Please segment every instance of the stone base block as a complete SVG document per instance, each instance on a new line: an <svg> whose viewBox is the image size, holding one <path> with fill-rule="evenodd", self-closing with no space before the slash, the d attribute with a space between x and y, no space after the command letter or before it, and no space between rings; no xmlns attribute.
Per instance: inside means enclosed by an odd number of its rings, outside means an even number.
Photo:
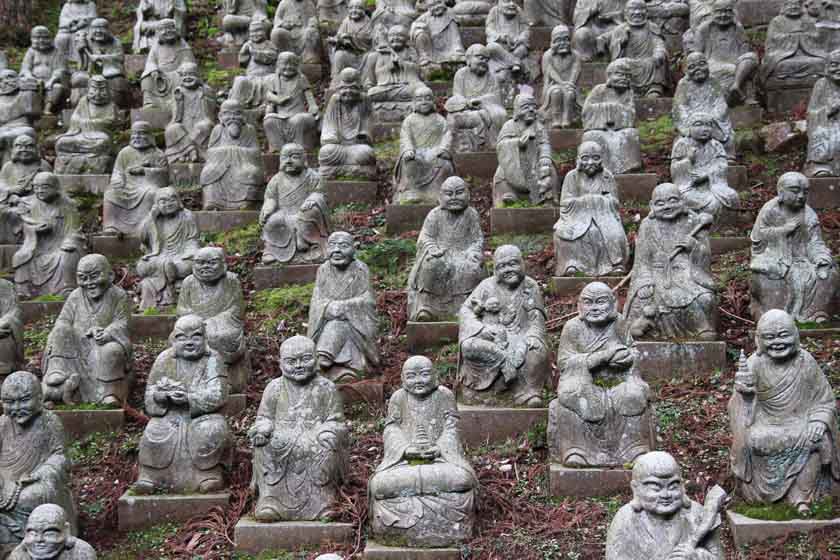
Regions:
<svg viewBox="0 0 840 560"><path fill-rule="evenodd" d="M575 128L571 128L567 129L553 129L549 132L552 149L556 151L569 150L575 150L576 151L581 142L584 131L583 129Z"/></svg>
<svg viewBox="0 0 840 560"><path fill-rule="evenodd" d="M550 279L549 288L552 293L562 296L570 296L577 297L584 286L592 282L602 282L612 287L616 285L624 278L620 276L598 277L561 277L555 276Z"/></svg>
<svg viewBox="0 0 840 560"><path fill-rule="evenodd" d="M170 182L175 185L197 185L200 181L200 177L204 164L199 162L197 163L178 163L169 166L169 172Z"/></svg>
<svg viewBox="0 0 840 560"><path fill-rule="evenodd" d="M63 307L63 301L23 301L18 303L21 309L24 323L31 323L51 315L58 315Z"/></svg>
<svg viewBox="0 0 840 560"><path fill-rule="evenodd" d="M164 130L170 121L171 117L170 112L156 107L147 107L149 108L133 109L131 111L131 122L134 123L140 121L148 122L153 129Z"/></svg>
<svg viewBox="0 0 840 560"><path fill-rule="evenodd" d="M485 179L492 179L498 165L498 161L496 151L490 152L472 152L456 153L454 156L454 164L457 175L463 177L471 177Z"/></svg>
<svg viewBox="0 0 840 560"><path fill-rule="evenodd" d="M226 404L222 409L222 413L228 416L235 416L243 412L247 406L247 399L245 394L237 393L228 395L228 400Z"/></svg>
<svg viewBox="0 0 840 560"><path fill-rule="evenodd" d="M313 84L320 81L324 76L324 65L320 64L301 64L301 71L307 78Z"/></svg>
<svg viewBox="0 0 840 560"><path fill-rule="evenodd" d="M378 185L376 181L334 180L328 180L324 182L324 188L327 200L330 208L345 204L356 203L372 205L376 202L377 196Z"/></svg>
<svg viewBox="0 0 840 560"><path fill-rule="evenodd" d="M202 233L215 233L227 231L240 228L258 222L259 212L254 210L243 210L241 211L198 211L192 212L195 218L199 229Z"/></svg>
<svg viewBox="0 0 840 560"><path fill-rule="evenodd" d="M392 235L396 235L410 231L418 231L421 229L426 216L435 206L422 204L412 204L402 205L392 204L386 206L385 210L386 216L386 225L388 233Z"/></svg>
<svg viewBox="0 0 840 560"><path fill-rule="evenodd" d="M135 76L139 77L142 74L145 67L146 59L146 54L126 54L124 57L124 69L129 76Z"/></svg>
<svg viewBox="0 0 840 560"><path fill-rule="evenodd" d="M815 209L834 209L840 206L840 177L814 177L809 179L809 197L808 204Z"/></svg>
<svg viewBox="0 0 840 560"><path fill-rule="evenodd" d="M80 439L94 433L107 432L114 432L120 430L124 424L124 409L114 409L112 410L55 410L56 414L61 418L66 434L71 441Z"/></svg>
<svg viewBox="0 0 840 560"><path fill-rule="evenodd" d="M568 468L553 462L550 466L549 479L549 495L554 496L589 497L608 496L620 493L630 488L632 470L620 468L612 469L587 468L583 469Z"/></svg>
<svg viewBox="0 0 840 560"><path fill-rule="evenodd" d="M263 266L256 267L253 272L253 279L256 290L269 289L291 284L307 284L315 281L316 276L319 264L298 264L296 265L285 265Z"/></svg>
<svg viewBox="0 0 840 560"><path fill-rule="evenodd" d="M485 44L486 40L486 32L485 27L481 26L465 25L461 25L460 30L463 46L465 49L475 43Z"/></svg>
<svg viewBox="0 0 840 560"><path fill-rule="evenodd" d="M795 533L809 533L827 527L840 527L840 518L825 520L800 519L787 521L769 521L752 519L728 510L726 516L736 547L743 547L755 542L763 541Z"/></svg>
<svg viewBox="0 0 840 560"><path fill-rule="evenodd" d="M717 255L749 248L751 247L751 241L749 237L710 237L710 246L712 254Z"/></svg>
<svg viewBox="0 0 840 560"><path fill-rule="evenodd" d="M637 119L646 120L655 120L662 116L671 114L673 99L669 97L650 98L646 97L636 98L635 102Z"/></svg>
<svg viewBox="0 0 840 560"><path fill-rule="evenodd" d="M439 322L422 322L408 321L406 326L407 344L409 351L416 352L426 349L447 344L458 341L459 324L455 321Z"/></svg>
<svg viewBox="0 0 840 560"><path fill-rule="evenodd" d="M342 396L343 404L346 407L361 403L364 404L374 404L378 405L384 403L384 382L372 379L364 379L359 381L344 383L338 383L336 386Z"/></svg>
<svg viewBox="0 0 840 560"><path fill-rule="evenodd" d="M4 270L11 269L12 265L12 259L14 254L20 249L21 245L9 244L0 245L0 269Z"/></svg>
<svg viewBox="0 0 840 560"><path fill-rule="evenodd" d="M811 328L807 329L801 328L799 331L801 338L817 338L840 339L840 328L834 327L828 327L824 328ZM837 488L837 485L833 485L834 488Z"/></svg>
<svg viewBox="0 0 840 560"><path fill-rule="evenodd" d="M744 105L730 109L730 117L733 127L738 128L749 128L761 123L764 117L764 111L759 105L753 104L751 105Z"/></svg>
<svg viewBox="0 0 840 560"><path fill-rule="evenodd" d="M234 535L237 550L244 552L256 554L271 550L296 550L304 548L320 548L326 545L338 545L351 543L355 537L355 529L352 523L324 523L317 521L295 521L271 523L261 523L250 517L240 518L235 526Z"/></svg>
<svg viewBox="0 0 840 560"><path fill-rule="evenodd" d="M648 381L667 381L673 378L692 375L702 375L711 376L715 370L725 370L728 366L726 356L726 343L721 341L705 342L672 342L636 341L639 354L638 367L643 377Z"/></svg>
<svg viewBox="0 0 840 560"><path fill-rule="evenodd" d="M458 407L460 414L460 428L462 440L466 446L479 446L486 443L493 444L503 442L508 439L520 436L539 424L547 427L548 417L548 408L494 408L481 406L465 405L459 403Z"/></svg>
<svg viewBox="0 0 840 560"><path fill-rule="evenodd" d="M789 87L782 89L766 90L766 104L768 112L775 115L780 115L788 113L793 110L799 108L806 109L811 93L812 87Z"/></svg>
<svg viewBox="0 0 840 560"><path fill-rule="evenodd" d="M136 530L167 523L178 523L206 513L214 507L227 508L230 494L226 492L217 494L161 495L137 496L126 492L118 499L118 522L119 530L124 531Z"/></svg>
<svg viewBox="0 0 840 560"><path fill-rule="evenodd" d="M778 14L783 4L783 0L742 0L738 2L736 12L740 21L745 28L766 25Z"/></svg>
<svg viewBox="0 0 840 560"><path fill-rule="evenodd" d="M137 256L139 257L141 252L141 246L139 238L98 235L90 237L90 245L93 252L102 254L111 259L127 258Z"/></svg>
<svg viewBox="0 0 840 560"><path fill-rule="evenodd" d="M217 51L216 60L219 67L225 69L239 69L238 51L234 50L222 50L218 52Z"/></svg>
<svg viewBox="0 0 840 560"><path fill-rule="evenodd" d="M532 208L492 208L490 213L491 229L491 235L506 234L550 234L559 216L559 210L554 207L536 207Z"/></svg>
<svg viewBox="0 0 840 560"><path fill-rule="evenodd" d="M620 198L622 202L633 200L648 205L653 191L659 182L659 176L653 173L629 173L627 174L619 174L615 176Z"/></svg>
<svg viewBox="0 0 840 560"><path fill-rule="evenodd" d="M364 560L459 560L461 556L459 548L431 548L425 549L388 546L382 545L368 539L363 555Z"/></svg>
<svg viewBox="0 0 840 560"><path fill-rule="evenodd" d="M57 174L59 182L64 191L70 194L84 194L101 195L105 192L109 185L110 179L110 175L73 175Z"/></svg>
<svg viewBox="0 0 840 560"><path fill-rule="evenodd" d="M175 314L155 315L149 315L135 314L130 317L129 324L129 329L132 339L136 341L147 338L160 339L167 339L172 331L177 318Z"/></svg>

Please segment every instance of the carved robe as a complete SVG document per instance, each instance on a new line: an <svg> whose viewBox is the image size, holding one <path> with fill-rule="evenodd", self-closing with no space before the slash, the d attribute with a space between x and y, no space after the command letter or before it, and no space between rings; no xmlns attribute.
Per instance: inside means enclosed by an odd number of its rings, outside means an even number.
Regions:
<svg viewBox="0 0 840 560"><path fill-rule="evenodd" d="M408 47L398 52L390 49L371 53L366 64L368 97L373 103L386 102L409 102L413 99L414 89L423 84L419 74L416 56L412 49Z"/></svg>
<svg viewBox="0 0 840 560"><path fill-rule="evenodd" d="M431 11L427 11L418 17L411 26L411 40L420 56L420 64L431 63L440 64L462 60L464 56L464 49L457 20L448 11L440 16L434 16Z"/></svg>
<svg viewBox="0 0 840 560"><path fill-rule="evenodd" d="M143 105L157 107L162 110L170 111L173 93L180 80L177 70L184 63L196 63L192 49L186 41L179 39L173 44L163 44L156 41L147 56L145 67L141 77L141 86L143 93Z"/></svg>
<svg viewBox="0 0 840 560"><path fill-rule="evenodd" d="M191 163L203 160L207 147L207 143L217 117L218 107L211 88L203 85L195 89L191 89L180 86L176 88L172 98L171 110L172 120L165 129L166 157L170 164L182 163Z"/></svg>
<svg viewBox="0 0 840 560"><path fill-rule="evenodd" d="M626 23L622 23L603 36L598 39L605 42L612 61L623 57L630 61L632 88L636 94L642 96L647 95L653 88L662 96L669 87L667 52L665 42L660 30L655 24L649 23L643 28L633 27Z"/></svg>
<svg viewBox="0 0 840 560"><path fill-rule="evenodd" d="M595 86L585 100L582 115L584 134L581 142L595 141L603 147L604 167L614 174L626 173L641 168L640 140L638 130L635 126L636 117L633 91L629 89L621 93L603 83Z"/></svg>
<svg viewBox="0 0 840 560"><path fill-rule="evenodd" d="M152 210L156 191L168 184L168 164L164 152L153 146L144 150L139 150L129 145L120 151L116 159L108 188L104 194L103 215L103 227L107 230L111 229L130 236L137 236L144 220L149 216Z"/></svg>
<svg viewBox="0 0 840 560"><path fill-rule="evenodd" d="M185 38L185 19L187 8L184 0L140 0L136 12L136 21L133 31L133 53L139 53L147 49L153 49L157 23L163 19L173 19L180 36Z"/></svg>
<svg viewBox="0 0 840 560"><path fill-rule="evenodd" d="M17 301L14 285L7 280L0 279L0 328L6 332L0 333L0 375L7 375L22 368L24 361L23 315Z"/></svg>
<svg viewBox="0 0 840 560"><path fill-rule="evenodd" d="M310 103L315 104L313 88L304 74L300 73L294 78L290 80L276 74L266 78L262 81L265 117L263 121L266 136L272 150L279 152L286 143L296 143L308 150L313 150L318 143L318 124L317 115L311 113ZM265 99L265 92L270 92L282 100L282 103L274 103Z"/></svg>
<svg viewBox="0 0 840 560"><path fill-rule="evenodd" d="M324 167L337 169L345 165L349 172L357 168L367 168L370 175L376 163L375 152L369 143L371 136L371 112L368 98L363 93L360 102L349 105L340 100L338 95L332 96L327 105L323 121L321 135L321 148L319 152L319 163L324 175Z"/></svg>
<svg viewBox="0 0 840 560"><path fill-rule="evenodd" d="M358 21L345 16L336 33L339 42L336 46L332 54L331 76L334 85L342 69L349 67L354 68L364 75L365 62L368 54L372 49L374 28L370 18L366 15Z"/></svg>
<svg viewBox="0 0 840 560"><path fill-rule="evenodd" d="M826 48L821 42L820 33L814 20L809 16L804 14L798 18L790 18L784 15L778 15L772 19L767 31L764 56L759 74L760 81L765 84L772 81L778 86L783 86L787 83L799 81L814 81L823 75L825 68Z"/></svg>
<svg viewBox="0 0 840 560"><path fill-rule="evenodd" d="M20 135L27 135L33 138L37 137L33 124L34 119L41 115L43 99L37 91L27 90L20 90L11 95L0 95L0 162L5 163L10 159L11 148L14 138Z"/></svg>
<svg viewBox="0 0 840 560"><path fill-rule="evenodd" d="M822 78L817 81L812 91L808 105L807 116L808 145L807 150L807 161L804 172L809 176L840 176L840 112L834 112L840 105L840 86L827 78Z"/></svg>
<svg viewBox="0 0 840 560"><path fill-rule="evenodd" d="M116 106L112 102L102 106L91 104L86 96L80 99L72 115L68 131L56 140L56 173L67 174L105 174L109 171L113 159L111 148L112 128L117 119Z"/></svg>
<svg viewBox="0 0 840 560"><path fill-rule="evenodd" d="M543 87L542 92L542 104L540 111L554 122L567 127L577 118L579 111L579 89L578 84L581 72L581 62L579 56L573 52L567 55L557 55L549 49L544 52L542 59Z"/></svg>
<svg viewBox="0 0 840 560"><path fill-rule="evenodd" d="M715 24L713 20L708 20L697 28L694 39L695 43L692 50L705 54L707 58L710 72L710 78L716 80L725 90L729 90L733 85L737 66L743 62L758 64L758 57L751 49L747 35L742 25L738 23L727 29L722 29Z"/></svg>
<svg viewBox="0 0 840 560"><path fill-rule="evenodd" d="M475 74L468 68L461 68L455 74L453 86L453 95L447 99L445 107L448 114L450 128L456 135L456 149L460 151L482 151L494 146L499 131L507 119L507 113L502 103L502 89L490 70L482 76ZM476 99L480 104L477 108L470 104Z"/></svg>
<svg viewBox="0 0 840 560"><path fill-rule="evenodd" d="M205 210L240 210L254 207L262 198L262 188L265 182L262 157L255 128L246 122L242 127L239 137L234 139L227 127L221 124L215 126L209 140L206 158L207 162L203 168L200 177L203 194L203 206Z"/></svg>
<svg viewBox="0 0 840 560"><path fill-rule="evenodd" d="M395 202L399 203L405 201L434 203L438 197L441 186L446 179L454 174L454 166L452 162L452 135L445 117L437 113L426 115L414 112L403 119L400 132L400 155L394 168ZM411 161L404 156L409 151L413 152L414 157ZM448 157L441 157L441 151L445 151Z"/></svg>
<svg viewBox="0 0 840 560"><path fill-rule="evenodd" d="M712 117L715 121L720 137L719 139L728 154L732 154L734 150L734 134L729 115L729 109L722 90L718 82L710 78L700 84L685 76L678 82L674 95L672 111L673 125L682 136L688 136L692 118L697 113L703 113Z"/></svg>
<svg viewBox="0 0 840 560"><path fill-rule="evenodd" d="M32 182L36 174L43 171L52 171L51 166L44 160L40 160L30 163L7 161L0 170L0 244L17 244L22 231L20 218L16 210L17 205L21 199L32 194Z"/></svg>
<svg viewBox="0 0 840 560"><path fill-rule="evenodd" d="M147 252L137 263L137 272L142 278L140 283L141 299L140 308L144 309L155 307L159 308L175 304L179 287L184 278L191 274L193 254L200 248L199 232L193 213L184 209L173 217L154 216L150 214L143 223L140 234L141 243Z"/></svg>
<svg viewBox="0 0 840 560"><path fill-rule="evenodd" d="M494 204L501 207L505 195L512 195L518 199L526 199L533 203L541 203L554 198L554 191L556 187L556 171L551 160L551 147L546 127L540 122L539 118L529 125L520 120L514 118L507 121L500 131L497 143L498 164L493 181ZM525 147L519 145L520 138L526 134L530 137Z"/></svg>
<svg viewBox="0 0 840 560"><path fill-rule="evenodd" d="M86 32L89 28L90 22L97 17L97 10L95 1L83 2L66 1L63 5L59 17L59 27L54 40L57 49L71 60L78 61L78 45L76 40L78 32Z"/></svg>
<svg viewBox="0 0 840 560"><path fill-rule="evenodd" d="M671 156L671 174L674 184L680 189L687 207L694 211L708 213L718 218L725 209L736 210L741 207L738 193L728 185L727 158L725 148L717 139L712 138L705 142L700 142L690 137L680 137L674 143ZM696 178L703 178L699 183Z"/></svg>

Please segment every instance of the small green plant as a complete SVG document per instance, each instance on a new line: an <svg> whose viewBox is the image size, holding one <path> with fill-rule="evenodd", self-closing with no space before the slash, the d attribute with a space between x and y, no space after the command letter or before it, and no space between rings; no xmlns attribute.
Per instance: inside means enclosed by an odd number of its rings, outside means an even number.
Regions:
<svg viewBox="0 0 840 560"><path fill-rule="evenodd" d="M763 504L752 504L744 502L735 503L729 508L734 512L749 518L768 521L787 521L799 519L810 519L821 520L832 519L838 516L830 496L818 502L811 504L808 516L800 515L795 507L787 503Z"/></svg>
<svg viewBox="0 0 840 560"><path fill-rule="evenodd" d="M68 448L68 455L71 461L75 465L82 465L92 463L102 458L112 441L116 439L117 435L113 432L97 432L75 441Z"/></svg>
<svg viewBox="0 0 840 560"><path fill-rule="evenodd" d="M314 283L302 285L294 285L266 290L256 291L252 299L252 304L255 311L260 314L270 316L271 319L263 323L263 328L273 330L280 321L288 322L299 321L305 321L314 288Z"/></svg>
<svg viewBox="0 0 840 560"><path fill-rule="evenodd" d="M416 253L416 243L414 240L402 239L385 239L368 246L358 251L357 257L368 265L373 273L384 274L395 274L403 267L409 259L414 257Z"/></svg>
<svg viewBox="0 0 840 560"><path fill-rule="evenodd" d="M221 246L225 249L226 253L231 255L234 254L246 255L255 253L259 247L261 233L261 229L259 223L254 223L239 228L208 235L206 238L209 243Z"/></svg>
<svg viewBox="0 0 840 560"><path fill-rule="evenodd" d="M151 307L144 310L143 311L142 315L147 316L172 315L175 311L174 307L169 306L159 309L156 307Z"/></svg>
<svg viewBox="0 0 840 560"><path fill-rule="evenodd" d="M503 202L503 208L539 208L539 205L535 204L528 199L518 199L516 200Z"/></svg>
<svg viewBox="0 0 840 560"><path fill-rule="evenodd" d="M45 294L32 299L31 301L34 302L44 303L49 302L61 302L65 301L65 297L63 295L51 294Z"/></svg>

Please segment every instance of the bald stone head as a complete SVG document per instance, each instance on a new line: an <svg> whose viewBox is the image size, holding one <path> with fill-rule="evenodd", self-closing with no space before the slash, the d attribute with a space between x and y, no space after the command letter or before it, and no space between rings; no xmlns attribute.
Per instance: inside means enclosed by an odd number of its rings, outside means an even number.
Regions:
<svg viewBox="0 0 840 560"><path fill-rule="evenodd" d="M330 264L342 270L346 269L355 259L355 248L352 235L343 231L338 231L333 233L328 237L327 246L327 254Z"/></svg>
<svg viewBox="0 0 840 560"><path fill-rule="evenodd" d="M646 25L647 21L647 6L645 0L628 0L625 6L624 12L625 16L625 21L632 27L640 27Z"/></svg>
<svg viewBox="0 0 840 560"><path fill-rule="evenodd" d="M35 139L28 135L22 134L15 138L12 145L11 158L12 161L26 164L39 161L40 155Z"/></svg>
<svg viewBox="0 0 840 560"><path fill-rule="evenodd" d="M183 207L177 192L173 187L165 187L157 190L154 195L154 207L153 211L159 215L165 217L172 217L182 211Z"/></svg>
<svg viewBox="0 0 840 560"><path fill-rule="evenodd" d="M301 61L299 56L293 52L286 51L279 54L276 67L278 73L286 79L291 79L295 77L299 74Z"/></svg>
<svg viewBox="0 0 840 560"><path fill-rule="evenodd" d="M88 299L94 301L100 301L113 283L114 276L111 264L105 256L100 254L90 254L83 257L78 263L76 273L77 285Z"/></svg>
<svg viewBox="0 0 840 560"><path fill-rule="evenodd" d="M39 172L34 177L32 182L33 186L33 191L37 199L43 202L50 203L56 202L61 195L61 190L60 183L56 175L51 172Z"/></svg>
<svg viewBox="0 0 840 560"><path fill-rule="evenodd" d="M413 93L413 110L422 115L428 115L435 111L435 96L431 89L424 85L416 87Z"/></svg>
<svg viewBox="0 0 840 560"><path fill-rule="evenodd" d="M677 219L686 212L685 207L684 200L677 186L671 183L660 183L653 191L650 205L653 218L669 221Z"/></svg>
<svg viewBox="0 0 840 560"><path fill-rule="evenodd" d="M181 38L174 19L163 19L158 22L156 32L159 43L166 44L171 44L176 42Z"/></svg>
<svg viewBox="0 0 840 560"><path fill-rule="evenodd" d="M714 0L712 7L712 20L718 27L727 28L733 26L735 22L735 0Z"/></svg>
<svg viewBox="0 0 840 560"><path fill-rule="evenodd" d="M21 426L26 426L42 412L42 396L41 385L36 376L29 372L23 371L18 371L7 376L0 388L0 399L3 405L3 413Z"/></svg>
<svg viewBox="0 0 840 560"><path fill-rule="evenodd" d="M633 468L631 486L633 494L632 508L637 512L645 511L649 514L659 517L669 518L683 507L690 507L690 502L685 494L679 466L670 454L660 451L652 451L637 458Z"/></svg>
<svg viewBox="0 0 840 560"><path fill-rule="evenodd" d="M304 385L311 381L317 373L317 355L315 342L310 338L303 336L293 336L282 343L280 349L280 365L283 376L298 385Z"/></svg>
<svg viewBox="0 0 840 560"><path fill-rule="evenodd" d="M494 273L498 284L503 287L507 287L513 289L519 286L525 276L523 259L520 249L513 245L501 245L494 253Z"/></svg>
<svg viewBox="0 0 840 560"><path fill-rule="evenodd" d="M424 356L417 355L409 357L404 363L401 376L403 389L411 395L418 398L424 398L430 395L437 390L439 383L438 376L430 359Z"/></svg>
<svg viewBox="0 0 840 560"><path fill-rule="evenodd" d="M619 92L623 92L630 88L631 80L631 73L632 67L628 59L624 58L620 58L608 64L606 71L606 85L611 88Z"/></svg>
<svg viewBox="0 0 840 560"><path fill-rule="evenodd" d="M704 83L709 77L709 71L708 60L704 53L700 52L691 52L685 59L684 67L686 73L691 80L696 83Z"/></svg>
<svg viewBox="0 0 840 560"><path fill-rule="evenodd" d="M476 43L467 48L465 55L467 66L470 70L477 75L482 76L488 71L489 56L486 48L484 45Z"/></svg>
<svg viewBox="0 0 840 560"><path fill-rule="evenodd" d="M576 166L578 170L584 173L589 177L593 177L603 171L603 148L599 143L592 141L585 141L579 145L576 161Z"/></svg>
<svg viewBox="0 0 840 560"><path fill-rule="evenodd" d="M215 285L225 277L227 272L227 268L224 250L219 247L208 246L200 249L195 254L193 258L193 274L200 283L207 285Z"/></svg>
<svg viewBox="0 0 840 560"><path fill-rule="evenodd" d="M174 349L176 356L180 359L185 359L189 361L195 361L205 356L209 351L206 340L206 331L204 319L197 315L191 314L179 318L176 322L170 337L170 343Z"/></svg>
<svg viewBox="0 0 840 560"><path fill-rule="evenodd" d="M614 320L617 316L616 307L616 298L611 288L603 282L592 282L583 287L578 299L578 312L580 317L585 323L599 326L604 325Z"/></svg>
<svg viewBox="0 0 840 560"><path fill-rule="evenodd" d="M807 202L809 191L809 180L804 174L797 172L786 172L780 176L777 182L777 195L780 203L784 206L794 211L798 211L804 208Z"/></svg>
<svg viewBox="0 0 840 560"><path fill-rule="evenodd" d="M153 130L149 122L145 121L137 121L132 124L131 129L129 142L130 146L142 152L150 149L154 147L155 143L153 134Z"/></svg>
<svg viewBox="0 0 840 560"><path fill-rule="evenodd" d="M457 213L463 212L469 207L470 197L469 185L461 177L455 176L451 176L445 180L441 187L439 194L438 202L441 208L450 212Z"/></svg>
<svg viewBox="0 0 840 560"><path fill-rule="evenodd" d="M755 340L757 349L757 353L760 357L765 355L775 362L784 363L795 357L799 353L800 343L799 330L793 317L785 311L777 309L771 309L764 313L760 318L756 326Z"/></svg>
<svg viewBox="0 0 840 560"><path fill-rule="evenodd" d="M305 150L300 144L294 143L287 143L281 149L279 166L281 171L287 175L298 176L306 169L307 165Z"/></svg>
<svg viewBox="0 0 840 560"><path fill-rule="evenodd" d="M519 93L514 100L514 118L522 121L528 125L536 121L537 115L537 102L533 95L529 93Z"/></svg>
<svg viewBox="0 0 840 560"><path fill-rule="evenodd" d="M65 550L72 548L73 544L73 538L70 533L70 524L67 519L67 515L63 508L55 504L44 504L37 507L32 511L27 520L22 543L25 550L33 560L58 560Z"/></svg>
<svg viewBox="0 0 840 560"><path fill-rule="evenodd" d="M566 24L558 24L552 29L550 41L550 48L555 55L566 55L571 53L571 30Z"/></svg>
<svg viewBox="0 0 840 560"><path fill-rule="evenodd" d="M242 106L236 99L228 99L221 104L219 114L219 121L225 127L232 138L239 138L245 123L244 111Z"/></svg>

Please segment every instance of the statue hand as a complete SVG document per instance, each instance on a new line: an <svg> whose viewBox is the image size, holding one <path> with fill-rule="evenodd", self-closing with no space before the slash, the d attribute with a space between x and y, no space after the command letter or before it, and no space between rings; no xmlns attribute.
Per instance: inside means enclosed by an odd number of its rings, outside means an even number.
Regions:
<svg viewBox="0 0 840 560"><path fill-rule="evenodd" d="M519 144L520 148L525 148L531 138L529 134L528 133L524 133L520 136L519 140Z"/></svg>
<svg viewBox="0 0 840 560"><path fill-rule="evenodd" d="M482 105L482 101L479 99L473 99L469 101L469 105L474 109L480 109Z"/></svg>
<svg viewBox="0 0 840 560"><path fill-rule="evenodd" d="M787 221L783 227L788 235L794 233L799 227L803 225L804 221L804 214L800 213L795 217Z"/></svg>
<svg viewBox="0 0 840 560"><path fill-rule="evenodd" d="M404 157L408 160L413 160L416 158L416 154L414 150L406 150Z"/></svg>
<svg viewBox="0 0 840 560"><path fill-rule="evenodd" d="M138 176L143 175L145 174L145 170L143 166L139 166L130 167L127 172L131 175Z"/></svg>
<svg viewBox="0 0 840 560"><path fill-rule="evenodd" d="M268 444L269 436L265 434L261 433L255 433L251 438L252 446L257 447L262 447Z"/></svg>
<svg viewBox="0 0 840 560"><path fill-rule="evenodd" d="M641 299L649 299L653 297L654 293L654 288L650 284L639 289L638 294Z"/></svg>
<svg viewBox="0 0 840 560"><path fill-rule="evenodd" d="M816 258L816 266L821 267L825 267L830 266L834 263L831 257L826 255L823 255Z"/></svg>
<svg viewBox="0 0 840 560"><path fill-rule="evenodd" d="M530 335L527 339L528 349L532 351L540 350L543 346L542 341L538 338Z"/></svg>
<svg viewBox="0 0 840 560"><path fill-rule="evenodd" d="M98 345L105 345L113 340L113 336L104 329L98 329L98 332L94 332L94 339Z"/></svg>
<svg viewBox="0 0 840 560"><path fill-rule="evenodd" d="M450 152L446 149L440 149L439 151L438 149L437 157L441 159L450 160L452 159L452 156Z"/></svg>
<svg viewBox="0 0 840 560"><path fill-rule="evenodd" d="M626 348L618 348L616 352L613 355L610 361L611 365L618 367L625 367L630 365L633 361L633 356L631 352Z"/></svg>
<svg viewBox="0 0 840 560"><path fill-rule="evenodd" d="M441 247L437 245L432 245L430 248L430 254L434 257L438 258L441 257L446 253L446 249Z"/></svg>
<svg viewBox="0 0 840 560"><path fill-rule="evenodd" d="M63 243L60 247L61 251L66 252L75 252L76 250L76 246L70 243Z"/></svg>
<svg viewBox="0 0 840 560"><path fill-rule="evenodd" d="M809 422L807 429L807 434L808 440L815 443L819 441L823 436L827 427L821 422Z"/></svg>
<svg viewBox="0 0 840 560"><path fill-rule="evenodd" d="M694 548L687 543L683 543L674 548L671 552L667 557L667 560L692 560L694 553Z"/></svg>
<svg viewBox="0 0 840 560"><path fill-rule="evenodd" d="M182 390L173 390L168 392L168 396L169 400L175 404L184 404L188 402L188 396L186 392Z"/></svg>
<svg viewBox="0 0 840 560"><path fill-rule="evenodd" d="M157 404L162 405L166 405L168 398L167 392L157 389L153 392L153 399Z"/></svg>
<svg viewBox="0 0 840 560"><path fill-rule="evenodd" d="M318 434L317 439L320 445L324 448L331 450L337 449L337 436L332 432L326 431Z"/></svg>

